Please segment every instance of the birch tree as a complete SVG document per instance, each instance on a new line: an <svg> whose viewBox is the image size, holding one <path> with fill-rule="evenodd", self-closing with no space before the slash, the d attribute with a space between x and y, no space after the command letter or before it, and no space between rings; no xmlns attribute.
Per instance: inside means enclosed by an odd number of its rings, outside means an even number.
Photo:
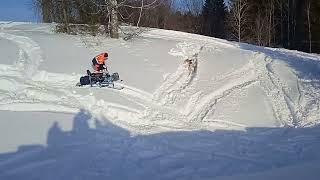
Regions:
<svg viewBox="0 0 320 180"><path fill-rule="evenodd" d="M137 9L141 10L140 11L138 21L136 25L139 27L140 21L142 16L142 12L144 8L145 9L151 8L158 5L161 0L155 0L149 1L145 0L138 0L140 6L136 6L130 5L127 3L131 1L125 0L123 0L119 2L116 0L105 0L105 5L106 3L110 12L110 34L111 38L119 38L119 15L121 16L121 14L119 14L119 8L122 7L127 7Z"/></svg>
<svg viewBox="0 0 320 180"><path fill-rule="evenodd" d="M243 26L247 23L248 19L248 15L247 13L249 9L249 5L247 0L234 0L232 1L231 1L230 22L233 29L238 40L239 43L240 41L241 43L244 29Z"/></svg>
<svg viewBox="0 0 320 180"><path fill-rule="evenodd" d="M115 39L119 38L119 27L118 10L118 4L117 0L108 0L110 1L109 5L110 13L110 37L113 38L117 38Z"/></svg>

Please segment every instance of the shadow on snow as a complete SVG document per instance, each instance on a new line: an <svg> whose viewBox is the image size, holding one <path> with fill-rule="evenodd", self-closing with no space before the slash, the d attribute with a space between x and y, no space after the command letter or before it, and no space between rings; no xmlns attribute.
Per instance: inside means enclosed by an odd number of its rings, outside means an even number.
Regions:
<svg viewBox="0 0 320 180"><path fill-rule="evenodd" d="M227 176L260 172L277 168L289 166L320 159L320 127L306 128L249 128L245 131L220 130L214 131L170 132L147 135L131 136L128 131L111 123L106 119L95 121L95 128L90 128L88 122L92 115L82 109L74 118L73 129L67 132L61 130L58 123L54 123L48 132L47 139L47 146L35 145L20 146L17 152L0 154L0 179L11 179L54 180L58 179L75 180L88 179L92 180L111 179L206 179L219 176ZM104 125L99 122L109 122Z"/></svg>

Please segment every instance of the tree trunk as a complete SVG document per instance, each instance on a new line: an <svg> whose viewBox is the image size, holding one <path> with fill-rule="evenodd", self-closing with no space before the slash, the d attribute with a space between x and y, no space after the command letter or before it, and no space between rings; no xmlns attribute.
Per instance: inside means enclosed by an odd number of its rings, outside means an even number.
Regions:
<svg viewBox="0 0 320 180"><path fill-rule="evenodd" d="M280 34L281 38L281 43L280 43L283 47L284 43L284 39L283 36L284 38L283 31L283 3L284 2L280 1L280 15L281 13L280 17L281 15L280 20L280 29L281 33L280 31L281 36Z"/></svg>
<svg viewBox="0 0 320 180"><path fill-rule="evenodd" d="M66 7L67 7L66 4L65 0L62 0L62 4L63 14L64 24L66 29L66 33L70 34L68 33L70 33L68 19Z"/></svg>
<svg viewBox="0 0 320 180"><path fill-rule="evenodd" d="M308 1L307 10L308 25L309 39L309 51L311 54L312 50L312 38L311 29L310 14L311 5L311 1L310 0Z"/></svg>
<svg viewBox="0 0 320 180"><path fill-rule="evenodd" d="M39 2L40 6L41 6L42 18L43 22L46 23L51 23L52 21L51 14L52 16L51 11L52 2L47 0L45 1L43 0Z"/></svg>
<svg viewBox="0 0 320 180"><path fill-rule="evenodd" d="M290 39L291 41L290 37L290 33L291 35L290 30L290 0L287 1L288 5L287 10L288 11L287 14L287 45L288 47L286 48L290 48Z"/></svg>
<svg viewBox="0 0 320 180"><path fill-rule="evenodd" d="M241 0L240 0L238 4L238 12L239 10L238 15L239 24L238 27L238 40L240 44L241 41L241 22L242 24L241 19L241 9L242 3L241 5Z"/></svg>
<svg viewBox="0 0 320 180"><path fill-rule="evenodd" d="M273 34L273 27L274 29L273 24L274 8L274 1L272 0L270 0L269 3L268 7L269 6L268 12L269 10L268 14L269 12L268 32L268 46L271 47Z"/></svg>
<svg viewBox="0 0 320 180"><path fill-rule="evenodd" d="M111 11L111 15L110 30L110 36L111 38L115 38L117 39L119 38L119 34L118 30L119 28L118 13L117 0L110 0L111 8L110 7Z"/></svg>
<svg viewBox="0 0 320 180"><path fill-rule="evenodd" d="M141 0L141 5L140 12L137 24L137 26L138 28L141 20L141 18L144 5L144 0Z"/></svg>

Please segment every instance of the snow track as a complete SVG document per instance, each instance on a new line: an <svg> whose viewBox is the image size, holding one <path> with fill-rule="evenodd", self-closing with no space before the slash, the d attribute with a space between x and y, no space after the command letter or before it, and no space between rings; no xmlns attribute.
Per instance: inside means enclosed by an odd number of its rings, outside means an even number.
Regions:
<svg viewBox="0 0 320 180"><path fill-rule="evenodd" d="M244 51L248 58L238 67L212 77L209 81L204 66L208 60L201 54L206 53L218 54L229 48L234 52L238 48L235 44L222 40L195 35L191 35L178 32L168 35L165 31L151 30L142 33L142 38L165 38L177 41L176 48L171 49L169 54L177 57L182 60L174 73L167 74L159 88L152 94L141 89L123 84L124 89L120 91L110 89L106 90L113 93L133 104L132 106L116 102L110 102L98 98L93 94L100 94L102 89L82 88L75 88L74 84L79 80L80 74L57 74L39 70L39 66L43 60L43 53L39 45L29 37L20 36L8 33L8 31L0 32L0 37L12 41L19 49L19 58L12 66L0 65L1 83L0 109L7 110L27 110L22 107L29 103L29 111L39 111L74 112L78 109L84 108L107 117L127 127L132 125L133 129L147 126L152 127L163 127L171 129L196 129L207 125L211 122L218 127L245 127L246 124L227 120L216 116L216 111L221 105L229 104L230 111L236 105L230 101L228 97L244 96L250 88L259 86L263 91L273 112L273 117L280 126L287 126L298 127L318 121L319 117L315 113L319 110L320 101L308 99L319 97L318 87L314 81L300 80L295 73L277 60L262 53L257 53L249 51ZM91 42L90 37L80 38L81 42L89 42L91 48L96 51L102 41L95 44L95 39ZM284 81L282 69L293 79L298 79L293 83ZM12 26L9 24L2 25L2 30ZM315 94L306 94L306 90L311 90ZM296 91L298 95L292 96L292 91ZM130 122L125 121L130 118Z"/></svg>
<svg viewBox="0 0 320 180"><path fill-rule="evenodd" d="M259 83L263 89L272 105L274 113L274 117L279 121L280 121L282 125L287 125L292 126L293 124L292 113L289 108L291 107L287 100L285 100L289 98L285 96L284 87L277 75L273 72L272 65L272 60L264 55L262 54L257 54L255 58L256 58L256 62L257 68L256 72L258 75L259 79Z"/></svg>
<svg viewBox="0 0 320 180"><path fill-rule="evenodd" d="M197 47L193 47L194 44L182 43L176 46L181 50L177 52L169 52L174 55L180 56L186 60L184 63L179 66L176 72L167 76L162 84L156 91L153 96L155 101L160 101L164 105L174 104L179 95L186 90L192 83L197 74L198 63L198 59L199 53L203 50L203 46Z"/></svg>
<svg viewBox="0 0 320 180"><path fill-rule="evenodd" d="M0 23L0 39L7 39L2 45L9 41L14 44L6 49L14 49L16 60L12 65L0 65L0 108L2 120L0 122L2 137L0 146L5 145L4 153L0 153L0 179L94 179L212 179L221 176L229 176L267 171L303 164L315 160L316 167L319 160L319 140L320 106L319 56L273 49L269 52L255 47L251 49L240 49L243 45L213 38L172 31L155 30L145 31L139 36L126 42L107 38L87 36L83 37L52 34L54 40L47 38L45 34L38 34L42 29L35 26L24 32L23 27L14 28L14 23ZM52 65L73 65L64 62L64 56L72 60L76 56L76 63L85 64L87 60L80 61L87 52L94 54L103 50L112 51L112 64L125 81L115 83L125 89L119 90L102 88L80 87L74 86L82 74L65 71L58 73L43 71L41 62L50 61ZM66 47L66 51L76 50L89 50L79 54L71 52L67 55L61 52L63 58L50 57L63 49L55 47L67 42L73 43L78 49ZM143 50L147 47L151 47L149 53ZM153 50L155 44L160 47ZM149 89L145 86L155 86Z"/></svg>
<svg viewBox="0 0 320 180"><path fill-rule="evenodd" d="M149 108L145 114L144 119L154 119L153 123L158 122L157 125L161 125L160 121L166 120L166 123L171 122L175 125L176 129L178 124L182 125L178 129L189 129L190 127L197 128L207 126L209 121L223 126L227 125L228 126L239 127L239 124L231 122L218 120L208 120L208 113L212 111L219 102L231 93L241 90L254 83L258 80L254 70L254 63L250 61L237 71L225 73L219 81L228 83L208 94L197 90L196 88L199 84L197 74L201 69L201 63L198 58L200 53L206 47L202 46L198 46L198 51L194 44L185 42L177 45L179 50L174 50L169 53L192 61L196 68L192 72L184 62L179 66L176 72L167 75L163 83L154 94L153 102L160 104ZM171 109L164 108L159 106L165 106ZM240 125L242 128L244 125Z"/></svg>
<svg viewBox="0 0 320 180"><path fill-rule="evenodd" d="M2 75L0 79L1 85L0 91L3 92L0 98L0 109L4 110L25 111L42 111L65 112L75 112L79 109L83 108L88 109L94 109L94 107L100 111L108 111L107 116L125 119L132 116L126 114L139 114L138 110L115 103L107 103L103 101L96 100L93 96L83 96L76 94L77 89L74 87L76 83L81 75L74 75L50 73L43 71L39 71L38 68L43 59L42 52L39 45L34 41L27 37L0 32L0 38L8 39L9 40L16 44L19 49L19 54L18 61L11 66L1 65L1 73ZM143 91L133 87L125 86L126 89L121 94L138 99L151 99L151 95Z"/></svg>
<svg viewBox="0 0 320 180"><path fill-rule="evenodd" d="M269 99L273 107L274 115L282 125L287 126L296 127L300 127L304 124L309 121L308 116L312 116L310 115L302 104L306 96L303 92L313 92L315 96L317 89L307 89L303 86L301 81L294 71L288 69L283 67L284 65L279 64L279 62L277 66L274 65L275 60L269 57L259 53L260 54L256 54L257 69L256 70L259 77L259 81L261 86ZM290 82L283 81L280 76L280 72L275 70L275 67L281 68L291 74L298 81L293 81L293 84L289 84ZM289 92L294 90L298 93L296 96L292 96L292 93ZM315 106L317 104L311 103Z"/></svg>
<svg viewBox="0 0 320 180"><path fill-rule="evenodd" d="M25 74L27 78L32 78L32 77L37 71L40 64L43 60L42 56L42 52L39 45L29 38L27 37L14 35L6 33L1 33L0 31L0 38L8 39L9 40L14 42L20 48L18 62L15 62L14 66L18 68L17 70Z"/></svg>

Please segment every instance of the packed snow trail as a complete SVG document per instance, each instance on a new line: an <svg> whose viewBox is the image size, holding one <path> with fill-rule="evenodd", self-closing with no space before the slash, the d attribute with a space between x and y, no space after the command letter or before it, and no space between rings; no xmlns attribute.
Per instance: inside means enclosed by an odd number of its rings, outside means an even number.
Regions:
<svg viewBox="0 0 320 180"><path fill-rule="evenodd" d="M158 89L152 94L136 87L125 85L122 91L114 93L126 100L122 102L130 102L134 106L127 106L121 102L108 102L104 99L100 99L95 96L96 92L100 93L100 89L77 89L73 87L82 74L63 74L51 73L38 69L39 65L43 60L43 53L37 43L28 37L20 36L11 34L7 32L0 34L1 38L9 39L19 47L20 55L17 62L12 66L3 65L1 83L5 84L2 89L3 93L1 102L3 110L21 110L38 111L73 112L82 107L110 118L128 128L141 130L145 127L155 128L155 132L159 131L158 126L167 129L195 129L207 127L213 128L207 124L211 122L218 127L245 127L249 125L242 122L221 118L219 110L222 105L229 104L225 111L232 111L236 105L230 103L229 97L238 95L243 96L251 88L261 88L265 94L272 111L272 118L276 121L272 124L279 126L303 126L317 120L316 111L312 110L318 103L305 102L304 89L303 83L297 80L294 88L284 80L279 70L285 70L293 78L297 78L290 69L284 69L286 64L275 63L274 59L263 54L243 50L247 57L239 67L222 73L217 76L213 77L214 81L206 80L208 73L204 67L208 60L203 54L209 52L213 54L223 52L224 49L229 48L236 52L236 46L224 41L192 35L186 38L185 34L181 34L181 38L185 38L183 42L177 42L176 47L170 50L169 54L178 57L181 61L175 72L167 74ZM163 32L158 32L160 36L153 30L143 34L144 37L163 38ZM295 88L299 95L299 100L291 95L290 91ZM167 39L176 39L166 34ZM93 47L96 52L99 43ZM301 104L307 104L306 110ZM132 119L128 123L123 119ZM25 108L26 104L30 104L29 108Z"/></svg>
<svg viewBox="0 0 320 180"><path fill-rule="evenodd" d="M153 30L144 32L142 36L148 38L164 38L177 40L176 48L172 48L169 54L177 57L181 60L175 72L167 74L163 82L153 94L132 86L124 85L125 89L119 92L113 92L134 105L129 107L121 103L115 102L107 102L94 96L95 92L101 91L97 89L80 90L73 87L82 74L59 74L51 73L38 69L39 65L43 60L43 53L37 43L28 37L10 34L6 29L5 33L1 32L0 37L11 41L19 47L20 55L17 62L11 67L3 67L3 77L1 81L7 85L3 89L4 93L2 103L3 110L16 110L28 103L32 103L28 110L43 110L73 112L80 108L90 109L98 114L102 113L108 117L116 118L118 122L122 122L124 126L129 127L150 126L154 127L159 126L173 127L173 129L194 129L207 126L209 122L213 122L219 127L226 123L230 126L247 126L241 122L225 120L218 115L220 106L229 103L229 96L242 95L251 88L260 85L265 94L273 113L272 117L276 120L275 124L282 126L302 126L311 121L307 117L311 117L301 104L305 98L302 93L304 86L298 80L296 85L299 93L299 103L292 97L289 91L291 84L287 85L285 81L281 80L281 76L276 69L283 68L284 64L275 64L272 58L259 53L245 52L248 58L237 69L225 72L214 77L214 81L207 81L203 75L208 74L204 67L208 60L203 54L208 52L213 53L220 53L229 48L235 51L237 46L226 41L201 37L203 36L174 33L178 36L169 35L163 31ZM86 46L90 46L95 51L99 50L99 45L105 43L101 40L97 43L90 42L86 43L87 39L82 39ZM22 75L18 78L15 72L14 67L18 68L16 72L24 72L26 76ZM81 95L85 91L89 91L89 94ZM130 123L122 120L130 118ZM235 107L231 103L230 110ZM7 28L13 25L5 24ZM309 102L308 109L312 106ZM7 69L12 69L11 73ZM22 84L18 89L18 84ZM47 108L42 105L46 104ZM27 80L26 77L32 80Z"/></svg>
<svg viewBox="0 0 320 180"><path fill-rule="evenodd" d="M38 67L43 60L42 56L42 52L38 44L29 38L27 37L14 35L7 33L0 33L0 37L7 39L15 43L19 48L19 57L17 62L10 66L2 65L3 75L1 79L3 92L0 109L4 110L27 111L44 111L67 112L76 112L77 109L85 107L88 108L92 105L84 106L87 102L99 103L91 96L80 97L80 95L75 94L76 90L70 91L70 88L74 89L74 85L79 79L80 75L73 75L49 73L44 71L38 71ZM137 113L138 111L131 108L128 108L120 104L108 103L103 103L106 109L114 108L118 111L123 111L128 114L132 112ZM137 97L141 96L146 97L147 94L134 88L126 87L126 93L132 96Z"/></svg>
<svg viewBox="0 0 320 180"><path fill-rule="evenodd" d="M39 45L29 38L28 37L18 36L6 33L1 33L0 31L0 38L8 39L8 40L12 41L16 44L17 44L20 49L19 52L19 56L18 61L14 63L14 66L18 68L17 70L25 74L27 78L32 78L33 75L37 72L38 68L38 67L43 60L42 57L42 52Z"/></svg>
<svg viewBox="0 0 320 180"><path fill-rule="evenodd" d="M0 151L0 179L24 179L28 177L35 179L154 179L210 179L221 176L232 176L261 173L268 171L281 170L295 166L304 168L304 164L316 164L320 162L319 149L320 93L319 56L287 50L252 47L223 40L173 31L152 29L129 41L87 36L73 36L50 33L44 28L25 24L5 23L0 25L0 42L0 47L10 42L6 49L12 48L5 57L16 57L16 61L9 65L0 63L0 114L2 118L0 122ZM125 80L121 91L101 88L75 87L83 71L82 67L75 71L50 72L51 69L62 69L71 65L82 66L88 65L88 60L82 56L88 52L90 55L111 50L113 56L110 64ZM312 176L317 177L319 170L314 170ZM60 53L64 56L58 58L52 55ZM63 53L71 51L69 56ZM46 67L50 63L54 67Z"/></svg>

